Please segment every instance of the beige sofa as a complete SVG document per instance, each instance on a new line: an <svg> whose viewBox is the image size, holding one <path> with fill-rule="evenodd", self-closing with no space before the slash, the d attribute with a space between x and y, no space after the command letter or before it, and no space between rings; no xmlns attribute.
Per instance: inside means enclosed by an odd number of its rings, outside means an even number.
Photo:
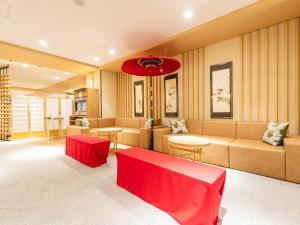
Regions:
<svg viewBox="0 0 300 225"><path fill-rule="evenodd" d="M186 124L190 135L196 135L203 136L209 139L212 144L208 147L203 149L202 161L208 163L220 166L226 167L276 178L293 182L300 183L300 136L296 137L288 137L284 139L284 146L275 147L261 141L263 134L267 127L268 123L264 122L241 122L217 120L209 121L191 120L187 120ZM154 150L168 154L170 151L170 146L168 142L168 137L172 136L170 127L154 130Z"/></svg>
<svg viewBox="0 0 300 225"><path fill-rule="evenodd" d="M132 118L88 118L90 126L87 128L80 126L80 119L77 119L74 126L69 126L67 129L67 135L79 134L83 134L97 136L100 134L96 132L97 128L116 127L121 128L122 132L118 133L118 143L131 146L137 146L148 149L151 147L151 140L152 128L145 128L144 125L146 119ZM159 121L156 121L156 124L159 124ZM108 137L100 136L99 137L106 138Z"/></svg>

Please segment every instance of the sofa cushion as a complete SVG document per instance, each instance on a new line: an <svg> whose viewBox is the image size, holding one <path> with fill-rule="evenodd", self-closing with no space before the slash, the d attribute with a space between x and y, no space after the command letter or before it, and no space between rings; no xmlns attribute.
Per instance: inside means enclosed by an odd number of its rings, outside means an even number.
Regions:
<svg viewBox="0 0 300 225"><path fill-rule="evenodd" d="M212 120L210 121L203 121L203 135L212 136L217 136L224 137L235 138L236 136L236 122L234 121L216 120Z"/></svg>
<svg viewBox="0 0 300 225"><path fill-rule="evenodd" d="M207 138L211 143L208 147L204 147L202 151L203 152L202 157L202 162L208 163L216 165L225 167L229 167L229 144L235 140L232 138L225 137L211 136L205 136L205 135L201 137L203 137Z"/></svg>
<svg viewBox="0 0 300 225"><path fill-rule="evenodd" d="M283 145L283 140L286 136L289 125L289 123L282 123L270 122L270 123L268 126L268 127L263 136L263 141L274 146L278 146Z"/></svg>
<svg viewBox="0 0 300 225"><path fill-rule="evenodd" d="M178 120L170 120L172 132L174 134L186 134L188 133L188 129L187 131L185 120L181 119L176 119Z"/></svg>
<svg viewBox="0 0 300 225"><path fill-rule="evenodd" d="M98 124L99 126L98 122L98 118L88 118L89 123L89 127L92 128L98 128Z"/></svg>
<svg viewBox="0 0 300 225"><path fill-rule="evenodd" d="M115 126L122 127L131 128L135 128L139 129L140 127L140 119L132 118L116 118L115 121L116 121Z"/></svg>
<svg viewBox="0 0 300 225"><path fill-rule="evenodd" d="M262 139L265 131L266 131L268 124L267 122L237 122L237 138L242 139L263 140Z"/></svg>
<svg viewBox="0 0 300 225"><path fill-rule="evenodd" d="M202 135L203 127L203 122L200 120L186 120L186 126L189 133L194 134Z"/></svg>
<svg viewBox="0 0 300 225"><path fill-rule="evenodd" d="M98 126L99 128L108 127L114 127L115 125L115 118L99 118L98 121Z"/></svg>
<svg viewBox="0 0 300 225"><path fill-rule="evenodd" d="M236 139L229 145L230 157L230 166L231 168L254 173L266 176L273 177L280 179L285 179L285 152L282 146L275 147L258 140L242 139Z"/></svg>
<svg viewBox="0 0 300 225"><path fill-rule="evenodd" d="M129 128L122 128L123 138L123 144L131 146L140 146L140 131L139 129Z"/></svg>

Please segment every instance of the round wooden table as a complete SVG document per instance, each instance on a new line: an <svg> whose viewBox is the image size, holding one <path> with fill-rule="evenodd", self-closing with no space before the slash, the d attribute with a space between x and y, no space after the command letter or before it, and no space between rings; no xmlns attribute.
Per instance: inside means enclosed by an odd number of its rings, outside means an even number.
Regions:
<svg viewBox="0 0 300 225"><path fill-rule="evenodd" d="M174 148L179 149L179 150L189 152L185 154L177 155L178 156L182 156L193 155L193 159L195 162L196 158L196 155L199 154L199 160L201 163L202 148L206 146L210 145L210 141L206 138L201 137L197 136L183 135L179 135L181 136L172 136L168 138L168 140L171 146L171 150L169 154L174 155Z"/></svg>
<svg viewBox="0 0 300 225"><path fill-rule="evenodd" d="M99 136L108 136L110 140L114 143L113 147L114 151L115 152L117 148L117 134L120 132L122 132L122 129L121 128L117 128L111 127L113 128L101 128L97 129L97 132Z"/></svg>

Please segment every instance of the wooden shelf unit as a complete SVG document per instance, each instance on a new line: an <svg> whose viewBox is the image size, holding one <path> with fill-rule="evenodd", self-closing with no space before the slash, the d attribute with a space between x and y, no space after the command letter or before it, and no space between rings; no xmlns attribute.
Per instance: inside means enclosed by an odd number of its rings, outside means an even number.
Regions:
<svg viewBox="0 0 300 225"><path fill-rule="evenodd" d="M8 72L9 66L7 65L3 65L5 66L0 66L0 140L11 140L12 128L12 108L10 92L9 77Z"/></svg>

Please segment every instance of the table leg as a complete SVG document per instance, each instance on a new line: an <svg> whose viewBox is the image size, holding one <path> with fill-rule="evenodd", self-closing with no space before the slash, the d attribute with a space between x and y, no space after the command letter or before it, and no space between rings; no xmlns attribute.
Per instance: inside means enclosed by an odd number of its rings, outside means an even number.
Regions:
<svg viewBox="0 0 300 225"><path fill-rule="evenodd" d="M117 140L117 132L115 132L115 145L114 152L116 152L117 148L118 141Z"/></svg>

